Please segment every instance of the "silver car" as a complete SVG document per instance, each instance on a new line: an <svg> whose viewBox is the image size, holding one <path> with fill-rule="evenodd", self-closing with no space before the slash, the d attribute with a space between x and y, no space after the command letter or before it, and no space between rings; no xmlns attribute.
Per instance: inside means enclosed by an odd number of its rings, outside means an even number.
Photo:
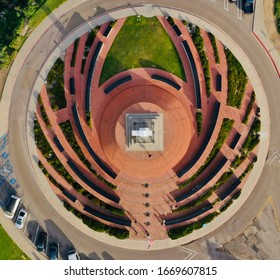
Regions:
<svg viewBox="0 0 280 280"><path fill-rule="evenodd" d="M22 208L19 212L15 223L16 228L20 229L23 228L24 223L28 214L28 211L27 210Z"/></svg>

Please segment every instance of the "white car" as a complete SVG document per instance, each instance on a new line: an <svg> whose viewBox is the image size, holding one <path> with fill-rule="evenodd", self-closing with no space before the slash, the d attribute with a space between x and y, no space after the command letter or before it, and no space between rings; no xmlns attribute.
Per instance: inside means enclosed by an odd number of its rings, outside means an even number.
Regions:
<svg viewBox="0 0 280 280"><path fill-rule="evenodd" d="M28 214L28 211L27 210L22 208L19 212L15 223L16 228L20 229L23 228L24 223L26 218Z"/></svg>
<svg viewBox="0 0 280 280"><path fill-rule="evenodd" d="M72 250L68 252L68 260L80 260L79 254L75 251L77 250Z"/></svg>

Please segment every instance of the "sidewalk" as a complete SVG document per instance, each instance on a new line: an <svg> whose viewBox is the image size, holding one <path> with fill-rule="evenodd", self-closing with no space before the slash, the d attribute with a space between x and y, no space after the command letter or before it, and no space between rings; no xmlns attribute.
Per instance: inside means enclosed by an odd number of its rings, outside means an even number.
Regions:
<svg viewBox="0 0 280 280"><path fill-rule="evenodd" d="M254 1L256 2L255 7L255 11L253 25L253 29L252 31L257 40L259 41L262 46L266 51L272 62L276 71L277 71L279 78L280 76L280 57L275 47L271 41L265 25L264 10L264 1L266 0Z"/></svg>

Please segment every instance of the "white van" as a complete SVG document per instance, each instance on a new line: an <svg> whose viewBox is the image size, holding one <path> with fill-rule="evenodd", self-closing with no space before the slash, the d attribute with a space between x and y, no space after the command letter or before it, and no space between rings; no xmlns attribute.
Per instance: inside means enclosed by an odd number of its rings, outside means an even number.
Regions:
<svg viewBox="0 0 280 280"><path fill-rule="evenodd" d="M13 218L18 208L20 201L20 197L19 197L15 195L11 195L11 197L10 197L7 205L5 211L5 216L11 219Z"/></svg>

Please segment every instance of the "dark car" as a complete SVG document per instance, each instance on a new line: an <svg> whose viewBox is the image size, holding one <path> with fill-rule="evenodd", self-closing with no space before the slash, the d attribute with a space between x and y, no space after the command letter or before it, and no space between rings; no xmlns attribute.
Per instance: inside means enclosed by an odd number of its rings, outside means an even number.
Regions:
<svg viewBox="0 0 280 280"><path fill-rule="evenodd" d="M49 250L50 256L50 260L58 260L58 244L52 244L50 247L50 252Z"/></svg>
<svg viewBox="0 0 280 280"><path fill-rule="evenodd" d="M254 9L254 0L245 0L244 3L244 13L248 14L249 13L253 13Z"/></svg>
<svg viewBox="0 0 280 280"><path fill-rule="evenodd" d="M45 232L40 232L37 239L37 242L36 246L38 251L41 252L45 251L46 247L47 239L47 233Z"/></svg>

